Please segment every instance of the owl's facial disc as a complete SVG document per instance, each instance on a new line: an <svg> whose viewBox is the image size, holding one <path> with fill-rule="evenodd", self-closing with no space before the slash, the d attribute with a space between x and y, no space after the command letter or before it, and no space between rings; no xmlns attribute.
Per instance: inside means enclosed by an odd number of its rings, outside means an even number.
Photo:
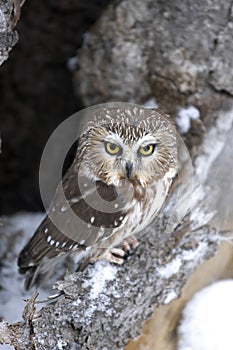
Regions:
<svg viewBox="0 0 233 350"><path fill-rule="evenodd" d="M116 134L106 135L108 136L101 140L102 148L104 151L104 165L107 184L111 174L112 184L119 185L121 181L128 180L131 182L139 182L144 185L150 181L149 170L156 156L157 142L153 136L148 134L138 140L136 140L129 142L124 142L120 136Z"/></svg>
<svg viewBox="0 0 233 350"><path fill-rule="evenodd" d="M169 149L164 141L165 132L157 132L153 129L151 133L148 129L139 129L126 125L124 130L120 124L120 126L102 127L93 129L89 136L87 144L86 154L83 161L83 172L90 178L102 181L108 185L120 186L126 184L127 180L133 185L137 183L144 187L152 182L156 179L160 179L166 172L169 166L169 162L170 156Z"/></svg>

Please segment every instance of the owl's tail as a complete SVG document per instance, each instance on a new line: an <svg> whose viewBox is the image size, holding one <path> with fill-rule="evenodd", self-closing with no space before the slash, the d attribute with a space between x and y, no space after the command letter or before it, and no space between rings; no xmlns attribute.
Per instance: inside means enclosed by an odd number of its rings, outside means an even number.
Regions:
<svg viewBox="0 0 233 350"><path fill-rule="evenodd" d="M57 262L58 258L56 250L51 248L40 235L37 231L28 243L21 252L18 259L19 273L25 274L25 283L24 285L26 290L30 289L34 286L38 286L44 281L48 279L54 271L54 267ZM59 261L61 257L59 254ZM49 255L49 259L47 258Z"/></svg>

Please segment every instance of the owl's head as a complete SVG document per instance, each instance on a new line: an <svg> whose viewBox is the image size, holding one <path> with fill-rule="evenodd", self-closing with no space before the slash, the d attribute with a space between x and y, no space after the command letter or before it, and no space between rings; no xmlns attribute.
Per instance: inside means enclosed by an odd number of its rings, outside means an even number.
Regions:
<svg viewBox="0 0 233 350"><path fill-rule="evenodd" d="M138 183L143 187L161 178L172 168L176 168L176 139L175 128L167 118L158 110L150 110L136 107L133 109L118 109L114 108L102 111L101 115L95 116L95 121L89 125L81 140L79 150L82 155L82 159L81 166L86 176L93 180L100 180L109 185L112 184L118 187L122 180L127 180Z"/></svg>

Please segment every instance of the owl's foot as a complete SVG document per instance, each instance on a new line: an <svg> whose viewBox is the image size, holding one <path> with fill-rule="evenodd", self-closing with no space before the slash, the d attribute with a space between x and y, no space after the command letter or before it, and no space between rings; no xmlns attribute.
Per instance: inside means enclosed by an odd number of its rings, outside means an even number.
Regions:
<svg viewBox="0 0 233 350"><path fill-rule="evenodd" d="M127 258L132 252L134 250L138 247L139 243L134 237L128 237L122 241L120 247L113 248L107 255L105 258L107 260L113 263L115 263L119 265L122 265Z"/></svg>
<svg viewBox="0 0 233 350"><path fill-rule="evenodd" d="M125 260L125 256L126 252L122 249L118 248L114 248L110 251L108 252L105 258L106 260L116 264L121 265L123 264Z"/></svg>
<svg viewBox="0 0 233 350"><path fill-rule="evenodd" d="M131 236L129 237L128 237L121 242L122 248L128 255L134 250L138 247L139 243L139 242L135 237Z"/></svg>

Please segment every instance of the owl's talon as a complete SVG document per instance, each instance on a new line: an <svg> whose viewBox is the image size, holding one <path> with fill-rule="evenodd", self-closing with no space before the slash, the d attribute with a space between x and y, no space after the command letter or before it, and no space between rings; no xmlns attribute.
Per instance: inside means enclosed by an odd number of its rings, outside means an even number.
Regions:
<svg viewBox="0 0 233 350"><path fill-rule="evenodd" d="M124 257L126 252L122 249L120 248L115 248L111 249L110 253L114 255L114 256L118 256L118 257L122 258Z"/></svg>
<svg viewBox="0 0 233 350"><path fill-rule="evenodd" d="M139 243L137 239L133 237L127 237L127 238L123 240L121 244L122 248L127 254L127 256L134 250L138 247Z"/></svg>
<svg viewBox="0 0 233 350"><path fill-rule="evenodd" d="M122 265L124 263L125 251L121 250L123 249L114 248L107 254L108 255L104 258L108 261L112 263L119 264L117 265Z"/></svg>
<svg viewBox="0 0 233 350"><path fill-rule="evenodd" d="M124 262L132 252L132 251L136 249L139 244L139 242L133 237L127 237L127 238L123 240L120 246L121 247L112 248L105 258L106 260L119 265L122 265Z"/></svg>

